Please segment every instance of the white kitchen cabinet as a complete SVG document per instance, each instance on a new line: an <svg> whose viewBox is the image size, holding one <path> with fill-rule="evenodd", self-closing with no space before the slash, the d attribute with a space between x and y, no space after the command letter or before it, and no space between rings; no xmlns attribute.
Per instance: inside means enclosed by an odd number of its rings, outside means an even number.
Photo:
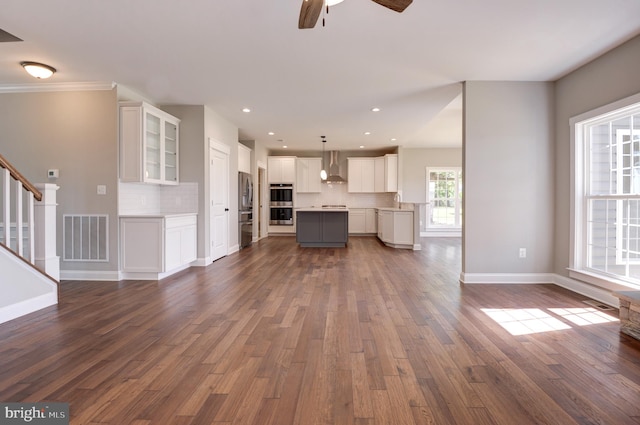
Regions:
<svg viewBox="0 0 640 425"><path fill-rule="evenodd" d="M375 177L374 191L377 193L385 192L386 186L385 160L385 157L378 157L374 159Z"/></svg>
<svg viewBox="0 0 640 425"><path fill-rule="evenodd" d="M348 228L349 234L362 234L366 233L366 209L357 209L349 208L348 224Z"/></svg>
<svg viewBox="0 0 640 425"><path fill-rule="evenodd" d="M375 190L375 158L361 158L348 158L348 192L355 193L373 193Z"/></svg>
<svg viewBox="0 0 640 425"><path fill-rule="evenodd" d="M322 181L321 182L320 174L322 167L322 158L296 158L296 175L295 188L298 193L320 193Z"/></svg>
<svg viewBox="0 0 640 425"><path fill-rule="evenodd" d="M251 149L242 144L238 143L238 171L246 173L251 174Z"/></svg>
<svg viewBox="0 0 640 425"><path fill-rule="evenodd" d="M376 234L377 230L377 225L376 208L349 208L349 234Z"/></svg>
<svg viewBox="0 0 640 425"><path fill-rule="evenodd" d="M378 210L378 238L388 246L396 248L414 249L414 220L413 211L393 209L386 209L382 208Z"/></svg>
<svg viewBox="0 0 640 425"><path fill-rule="evenodd" d="M384 156L373 158L348 158L348 191L354 193L368 193L397 192L397 183L398 163L397 154L388 154Z"/></svg>
<svg viewBox="0 0 640 425"><path fill-rule="evenodd" d="M296 177L295 164L296 166L296 157L280 156L272 156L268 158L267 172L269 183L287 183L294 184Z"/></svg>
<svg viewBox="0 0 640 425"><path fill-rule="evenodd" d="M177 185L179 181L179 119L155 107L144 102L121 102L119 106L120 114L119 133L120 147L120 179L124 182L140 182L158 184Z"/></svg>
<svg viewBox="0 0 640 425"><path fill-rule="evenodd" d="M398 188L398 154L388 154L384 156L384 192L397 192Z"/></svg>
<svg viewBox="0 0 640 425"><path fill-rule="evenodd" d="M175 215L138 216L120 216L121 263L124 279L156 280L163 278L186 268L197 259L197 214L177 214Z"/></svg>
<svg viewBox="0 0 640 425"><path fill-rule="evenodd" d="M369 234L377 234L377 216L376 209L372 208L366 208L365 211L365 232Z"/></svg>

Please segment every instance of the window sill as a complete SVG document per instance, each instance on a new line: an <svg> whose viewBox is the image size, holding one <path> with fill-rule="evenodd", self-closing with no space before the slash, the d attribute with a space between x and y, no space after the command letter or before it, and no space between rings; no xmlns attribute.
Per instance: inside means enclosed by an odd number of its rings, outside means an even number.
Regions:
<svg viewBox="0 0 640 425"><path fill-rule="evenodd" d="M624 281L611 276L606 276L587 271L568 268L569 274L570 277L577 280L588 283L597 287L611 291L622 291L631 289L636 290L640 290L640 285Z"/></svg>

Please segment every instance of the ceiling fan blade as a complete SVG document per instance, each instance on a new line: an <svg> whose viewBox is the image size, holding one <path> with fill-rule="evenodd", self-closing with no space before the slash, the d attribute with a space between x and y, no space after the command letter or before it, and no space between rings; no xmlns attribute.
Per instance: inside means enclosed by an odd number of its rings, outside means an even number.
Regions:
<svg viewBox="0 0 640 425"><path fill-rule="evenodd" d="M385 7L400 13L404 11L412 2L412 0L372 0L375 2Z"/></svg>
<svg viewBox="0 0 640 425"><path fill-rule="evenodd" d="M305 29L314 28L315 25L322 10L324 4L324 0L302 0L302 4L299 19L299 29Z"/></svg>

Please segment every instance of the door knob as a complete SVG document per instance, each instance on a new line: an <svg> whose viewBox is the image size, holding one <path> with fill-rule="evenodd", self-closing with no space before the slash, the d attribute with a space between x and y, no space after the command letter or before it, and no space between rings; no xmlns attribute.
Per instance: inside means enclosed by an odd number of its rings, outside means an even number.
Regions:
<svg viewBox="0 0 640 425"><path fill-rule="evenodd" d="M225 210L223 211L228 212L229 210L229 208L225 208Z"/></svg>

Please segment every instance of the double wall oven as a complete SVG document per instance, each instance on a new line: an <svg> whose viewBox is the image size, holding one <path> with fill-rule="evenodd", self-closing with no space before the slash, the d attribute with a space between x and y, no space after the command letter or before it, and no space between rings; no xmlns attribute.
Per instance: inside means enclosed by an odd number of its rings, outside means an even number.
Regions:
<svg viewBox="0 0 640 425"><path fill-rule="evenodd" d="M272 225L293 225L293 184L270 184L270 219L269 223Z"/></svg>

